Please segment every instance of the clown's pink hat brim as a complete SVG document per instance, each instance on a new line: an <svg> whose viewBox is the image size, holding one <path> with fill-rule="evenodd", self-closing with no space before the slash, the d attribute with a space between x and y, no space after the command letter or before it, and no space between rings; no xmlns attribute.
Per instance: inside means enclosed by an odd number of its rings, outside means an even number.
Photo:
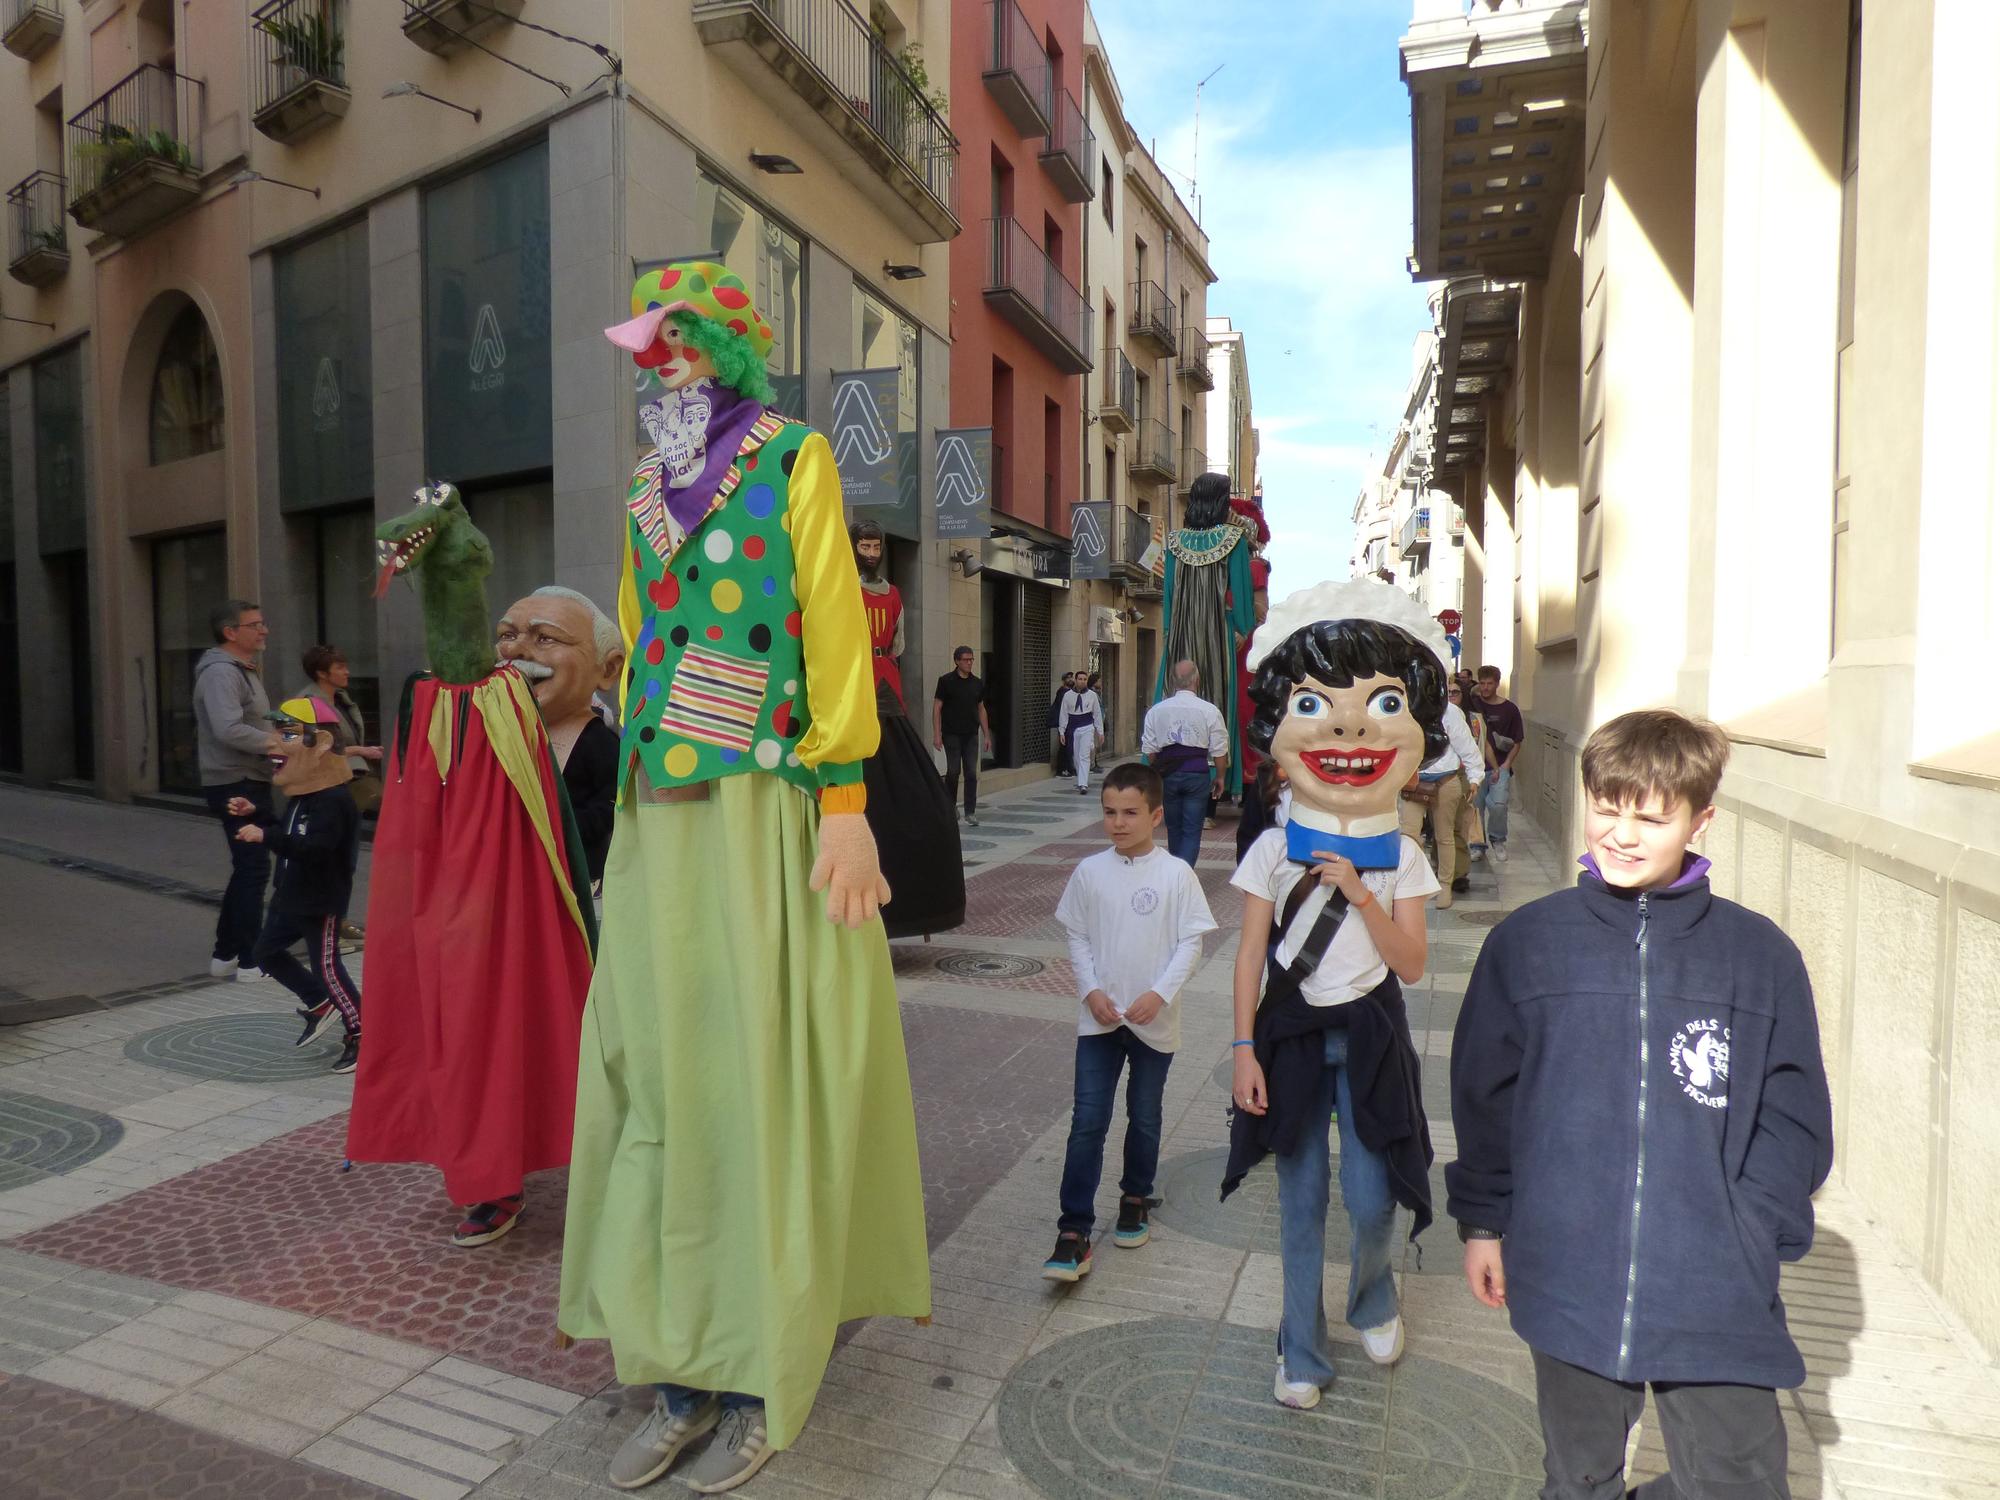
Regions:
<svg viewBox="0 0 2000 1500"><path fill-rule="evenodd" d="M667 308L652 308L627 322L605 329L605 336L615 345L636 354L649 349L658 337L659 328L669 314Z"/></svg>

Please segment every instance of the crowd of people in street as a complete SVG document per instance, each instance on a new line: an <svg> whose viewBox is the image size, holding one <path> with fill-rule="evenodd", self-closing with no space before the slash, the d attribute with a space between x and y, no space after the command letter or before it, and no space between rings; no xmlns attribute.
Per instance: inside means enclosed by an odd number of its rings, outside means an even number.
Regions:
<svg viewBox="0 0 2000 1500"><path fill-rule="evenodd" d="M1449 1065L1457 1158L1446 1166L1447 1203L1430 1202L1432 1147L1401 990L1426 972L1429 909L1468 891L1473 861L1506 862L1510 790L1526 727L1496 668L1449 671L1425 636L1287 601L1254 644L1237 887L1245 899L1233 966L1232 1129L1224 1197L1266 1156L1276 1164L1283 1291L1271 1399L1289 1410L1314 1408L1339 1374L1325 1306L1325 1228L1336 1161L1351 1245L1344 1316L1373 1364L1394 1365L1407 1345L1392 1256L1398 1209L1420 1235L1440 1208L1457 1224L1469 1293L1508 1314L1533 1351L1548 1484L1554 1500L1623 1497L1624 1440L1651 1386L1674 1473L1638 1493L1692 1497L1785 1496L1785 1434L1774 1394L1804 1375L1777 1296L1777 1266L1810 1245L1813 1191L1830 1166L1831 1118L1809 987L1797 953L1775 927L1712 894L1694 845L1709 822L1728 743L1713 726L1664 709L1627 714L1600 728L1582 752L1587 847L1576 888L1525 906L1496 927L1463 1000ZM1166 1079L1179 1047L1185 990L1217 925L1198 877L1203 829L1230 782L1232 731L1192 660L1180 660L1142 721L1138 761L1115 764L1098 786L1106 848L1076 864L1057 906L1079 991L1074 1098L1046 1279L1074 1284L1093 1270L1099 1181L1121 1078L1126 1114L1112 1246L1137 1251L1152 1239ZM357 1068L363 1005L341 956L364 818L380 802L383 755L351 694L347 659L328 643L303 653L304 687L272 709L258 661L269 633L257 605L220 604L193 686L204 797L225 832L230 865L210 962L215 977L272 977L297 997L303 1047L336 1019L346 1035L335 1072ZM623 667L621 632L584 596L552 587L516 603L498 623L498 653L551 692L540 702L595 881L602 878L613 826L619 739L593 708ZM666 1383L653 1415L612 1462L614 1484L647 1483L704 1432L730 1430L726 1455L690 1472L731 1488L767 1457L760 1396ZM935 684L930 725L948 799L977 827L979 768L993 731L969 646ZM1106 722L1095 673L1067 672L1048 712L1061 774L1089 795ZM453 1243L487 1244L519 1216L520 1196L477 1205Z"/></svg>

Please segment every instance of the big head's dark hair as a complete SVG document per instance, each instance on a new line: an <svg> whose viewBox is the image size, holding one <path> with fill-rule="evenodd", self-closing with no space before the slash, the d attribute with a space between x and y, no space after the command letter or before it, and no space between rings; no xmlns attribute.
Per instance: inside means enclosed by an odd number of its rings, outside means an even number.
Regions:
<svg viewBox="0 0 2000 1500"><path fill-rule="evenodd" d="M1186 526L1193 530L1206 530L1222 524L1230 515L1228 475L1209 471L1192 480L1185 512Z"/></svg>
<svg viewBox="0 0 2000 1500"><path fill-rule="evenodd" d="M1268 753L1294 690L1309 677L1333 688L1348 688L1357 680L1384 674L1401 680L1409 693L1410 711L1424 731L1426 761L1446 752L1450 742L1442 724L1446 705L1444 670L1432 653L1402 628L1375 620L1347 619L1314 622L1293 632L1261 661L1249 690L1256 710L1245 736L1260 750Z"/></svg>

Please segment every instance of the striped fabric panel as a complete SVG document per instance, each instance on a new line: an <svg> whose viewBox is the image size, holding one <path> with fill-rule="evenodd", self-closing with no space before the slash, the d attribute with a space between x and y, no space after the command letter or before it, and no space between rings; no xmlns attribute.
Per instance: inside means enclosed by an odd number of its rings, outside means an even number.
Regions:
<svg viewBox="0 0 2000 1500"><path fill-rule="evenodd" d="M699 648L689 648L678 667L660 721L660 728L688 740L742 751L750 748L769 675L768 664Z"/></svg>
<svg viewBox="0 0 2000 1500"><path fill-rule="evenodd" d="M643 458L635 471L628 495L628 507L639 530L653 552L664 563L670 558L673 548L668 534L667 513L662 490L662 461L655 451Z"/></svg>

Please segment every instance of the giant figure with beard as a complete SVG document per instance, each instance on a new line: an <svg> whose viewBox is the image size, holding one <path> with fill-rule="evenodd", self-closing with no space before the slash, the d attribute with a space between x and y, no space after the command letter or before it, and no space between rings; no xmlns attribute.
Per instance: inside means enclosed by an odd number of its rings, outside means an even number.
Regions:
<svg viewBox="0 0 2000 1500"><path fill-rule="evenodd" d="M927 935L956 928L965 920L965 885L957 822L950 798L925 745L906 715L900 668L905 639L903 602L898 587L883 577L885 540L879 524L862 519L849 525L871 642L877 711L881 732L881 747L864 765L868 817L892 897L880 912L890 938Z"/></svg>
<svg viewBox="0 0 2000 1500"><path fill-rule="evenodd" d="M1166 626L1153 693L1156 700L1167 695L1166 677L1171 665L1184 659L1194 662L1207 695L1221 711L1228 725L1230 746L1227 789L1232 796L1242 792L1243 760L1237 672L1239 648L1254 628L1250 535L1232 521L1227 475L1207 472L1193 480L1185 510L1185 526L1168 534L1164 606Z"/></svg>
<svg viewBox="0 0 2000 1500"><path fill-rule="evenodd" d="M833 453L825 437L771 409L766 360L775 338L739 276L713 262L675 262L638 280L628 321L606 332L667 389L627 495L617 619L627 646L616 824L605 881L605 938L584 1018L559 1315L566 1336L609 1339L620 1380L657 1388L652 1412L612 1459L611 1482L632 1489L662 1475L697 1438L715 1436L677 1478L701 1494L733 1489L797 1436L812 1408L840 1323L869 1316L929 1316L929 1271L913 1104L889 950L877 910L888 895L868 821L862 768L880 741L869 640Z"/></svg>

